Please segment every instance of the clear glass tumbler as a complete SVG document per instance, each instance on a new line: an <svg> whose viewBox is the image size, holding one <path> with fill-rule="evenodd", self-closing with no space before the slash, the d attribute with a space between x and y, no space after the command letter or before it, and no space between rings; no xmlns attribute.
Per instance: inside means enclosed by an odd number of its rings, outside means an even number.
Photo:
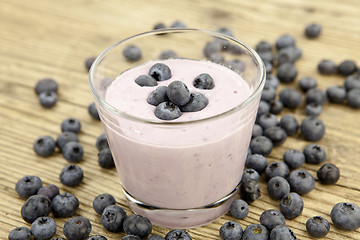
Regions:
<svg viewBox="0 0 360 240"><path fill-rule="evenodd" d="M121 186L130 207L134 212L150 219L153 224L173 228L190 228L204 225L217 219L227 212L232 202L236 197L241 179L253 127L265 79L264 65L255 51L247 45L232 37L205 30L185 29L166 29L146 32L121 40L107 49L96 59L91 68L89 76L90 87L113 155ZM202 61L212 61L219 65L223 65L235 73L239 80L245 83L250 92L244 101L232 102L234 107L223 112L219 112L203 119L180 121L166 121L135 116L123 109L118 109L106 100L107 90L118 76L131 69L151 61L158 61L160 52L169 49L175 51L179 60L188 59ZM138 61L129 61L124 57L123 50L130 45L135 45L141 49L142 55ZM148 96L144 96L145 102Z"/></svg>

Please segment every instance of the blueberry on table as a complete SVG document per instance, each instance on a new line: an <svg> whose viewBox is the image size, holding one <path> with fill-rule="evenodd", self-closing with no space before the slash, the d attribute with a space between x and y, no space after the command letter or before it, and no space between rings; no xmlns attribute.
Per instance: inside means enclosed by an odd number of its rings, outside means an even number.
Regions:
<svg viewBox="0 0 360 240"><path fill-rule="evenodd" d="M257 124L258 124L262 127L265 132L267 128L272 127L277 125L278 121L276 115L271 113L266 113L259 116L259 118L257 120Z"/></svg>
<svg viewBox="0 0 360 240"><path fill-rule="evenodd" d="M183 106L179 107L182 112L195 112L199 111L203 109L207 106L209 101L208 100L205 95L199 92L194 92L190 94L190 98L188 102L188 103Z"/></svg>
<svg viewBox="0 0 360 240"><path fill-rule="evenodd" d="M278 99L274 99L269 102L270 109L270 113L277 115L281 113L284 107L283 103L279 100Z"/></svg>
<svg viewBox="0 0 360 240"><path fill-rule="evenodd" d="M315 184L315 180L314 178L307 170L303 169L298 169L293 171L292 171L289 176L288 180L292 192L295 192L301 195L305 194L309 192L314 189Z"/></svg>
<svg viewBox="0 0 360 240"><path fill-rule="evenodd" d="M306 93L305 99L307 104L311 103L315 103L321 105L325 103L327 99L324 91L318 88L311 88L313 89L309 89Z"/></svg>
<svg viewBox="0 0 360 240"><path fill-rule="evenodd" d="M307 231L312 237L321 238L325 237L328 233L330 229L330 225L328 221L324 218L320 216L314 216L307 220L306 225L306 229Z"/></svg>
<svg viewBox="0 0 360 240"><path fill-rule="evenodd" d="M152 77L157 81L162 81L170 79L172 75L171 76L171 72L170 68L166 65L162 63L155 63L150 69L148 74Z"/></svg>
<svg viewBox="0 0 360 240"><path fill-rule="evenodd" d="M288 34L284 34L280 36L276 39L275 45L277 49L277 50L288 47L294 47L295 45L296 40L295 39L292 35Z"/></svg>
<svg viewBox="0 0 360 240"><path fill-rule="evenodd" d="M273 144L271 140L268 138L264 136L259 136L253 138L250 143L250 148L253 154L260 154L266 156L270 154L273 148Z"/></svg>
<svg viewBox="0 0 360 240"><path fill-rule="evenodd" d="M275 57L273 52L269 51L264 51L266 52L258 52L259 57L261 58L263 62L267 62L274 63L274 61Z"/></svg>
<svg viewBox="0 0 360 240"><path fill-rule="evenodd" d="M317 38L320 34L322 30L322 28L320 24L315 23L311 23L311 24L306 25L304 32L306 37L312 39L313 39Z"/></svg>
<svg viewBox="0 0 360 240"><path fill-rule="evenodd" d="M90 236L87 240L107 240L107 238L105 236L101 235L92 235L94 236Z"/></svg>
<svg viewBox="0 0 360 240"><path fill-rule="evenodd" d="M35 239L40 240L46 240L51 239L51 238L56 232L57 227L54 219L50 217L38 217L31 225L31 232Z"/></svg>
<svg viewBox="0 0 360 240"><path fill-rule="evenodd" d="M268 240L269 238L269 232L266 227L260 224L250 224L244 229L243 236L243 240Z"/></svg>
<svg viewBox="0 0 360 240"><path fill-rule="evenodd" d="M340 177L340 171L334 164L328 163L321 165L320 169L318 169L317 174L318 179L322 185L323 184L328 185L336 183Z"/></svg>
<svg viewBox="0 0 360 240"><path fill-rule="evenodd" d="M151 235L146 239L149 240L165 240L165 238L159 235L153 234L155 235Z"/></svg>
<svg viewBox="0 0 360 240"><path fill-rule="evenodd" d="M206 73L203 73L194 78L193 85L193 86L200 89L209 89L207 90L214 88L215 85L214 82L213 78L210 75Z"/></svg>
<svg viewBox="0 0 360 240"><path fill-rule="evenodd" d="M263 41L258 42L255 47L256 52L272 52L273 49L272 44L271 42L262 40Z"/></svg>
<svg viewBox="0 0 360 240"><path fill-rule="evenodd" d="M173 120L179 118L181 115L182 114L179 107L171 102L161 102L156 108L154 113L156 117L162 120Z"/></svg>
<svg viewBox="0 0 360 240"><path fill-rule="evenodd" d="M62 154L65 159L69 162L73 163L77 163L81 161L83 157L84 153L84 151L82 145L78 142L69 142L63 147L62 152Z"/></svg>
<svg viewBox="0 0 360 240"><path fill-rule="evenodd" d="M158 23L156 23L153 28L155 30L162 29L166 28L166 25L164 23L160 22Z"/></svg>
<svg viewBox="0 0 360 240"><path fill-rule="evenodd" d="M228 221L221 226L219 230L220 236L222 240L241 240L243 232L243 230L240 224L236 222L232 221Z"/></svg>
<svg viewBox="0 0 360 240"><path fill-rule="evenodd" d="M254 201L260 197L261 196L259 182L253 179L249 178L241 182L240 187L240 196L244 201L249 202L249 203Z"/></svg>
<svg viewBox="0 0 360 240"><path fill-rule="evenodd" d="M132 62L137 61L142 57L142 53L140 48L138 46L132 45L128 45L130 46L126 46L123 50L123 54L124 56L127 60Z"/></svg>
<svg viewBox="0 0 360 240"><path fill-rule="evenodd" d="M267 228L270 231L275 227L279 225L285 225L285 218L282 214L282 213L276 210L272 209L268 210L265 210L260 216L260 224L261 224Z"/></svg>
<svg viewBox="0 0 360 240"><path fill-rule="evenodd" d="M337 66L335 62L331 60L327 59L322 59L318 64L317 68L320 74L326 75L330 75L336 73L337 71Z"/></svg>
<svg viewBox="0 0 360 240"><path fill-rule="evenodd" d="M127 216L125 211L124 210L124 209L117 205L112 204L112 205L107 206L103 211L101 215L101 222L104 228L109 231L112 232L119 232L123 231L123 223Z"/></svg>
<svg viewBox="0 0 360 240"><path fill-rule="evenodd" d="M152 225L149 219L145 217L135 214L129 215L131 216L126 217L123 223L123 227L126 234L130 235L134 235L138 236L143 239L150 235L150 234L152 230Z"/></svg>
<svg viewBox="0 0 360 240"><path fill-rule="evenodd" d="M22 198L26 199L31 196L34 195L36 195L38 191L42 186L42 181L39 177L30 175L27 175L22 178L18 180L15 186L15 189L18 195Z"/></svg>
<svg viewBox="0 0 360 240"><path fill-rule="evenodd" d="M265 177L268 182L271 178L278 176L282 177L286 179L289 175L290 171L287 165L282 161L277 161L270 163L265 170Z"/></svg>
<svg viewBox="0 0 360 240"><path fill-rule="evenodd" d="M69 119L65 119L61 124L61 130L62 132L66 132L68 131L73 132L77 134L80 132L81 128L81 123L78 119L74 118L67 118Z"/></svg>
<svg viewBox="0 0 360 240"><path fill-rule="evenodd" d="M44 91L39 94L39 99L40 105L44 107L45 108L51 108L56 105L56 104L58 100L57 93L53 91Z"/></svg>
<svg viewBox="0 0 360 240"><path fill-rule="evenodd" d="M348 91L349 91L355 88L360 88L360 73L356 75L351 75L347 77L346 78L344 82L344 86L347 92Z"/></svg>
<svg viewBox="0 0 360 240"><path fill-rule="evenodd" d="M93 201L93 207L96 213L97 213L101 215L103 212L103 210L107 207L111 205L115 205L116 204L116 200L115 199L111 194L105 193L103 194L101 194L95 197Z"/></svg>
<svg viewBox="0 0 360 240"><path fill-rule="evenodd" d="M303 136L305 140L310 141L315 141L319 140L324 136L325 132L325 126L321 119L318 118L314 116L308 116L301 122L300 129Z"/></svg>
<svg viewBox="0 0 360 240"><path fill-rule="evenodd" d="M30 229L26 227L17 227L13 229L9 232L8 239L11 240L29 240L33 239L32 235L31 234Z"/></svg>
<svg viewBox="0 0 360 240"><path fill-rule="evenodd" d="M255 123L252 130L252 138L259 136L261 136L263 134L263 130L261 126L260 125Z"/></svg>
<svg viewBox="0 0 360 240"><path fill-rule="evenodd" d="M96 56L92 56L88 57L85 61L85 66L88 71L89 71L93 63L96 59Z"/></svg>
<svg viewBox="0 0 360 240"><path fill-rule="evenodd" d="M222 46L222 45L220 41L211 41L207 43L206 44L203 50L204 55L208 58L210 58L212 54L218 53L221 50Z"/></svg>
<svg viewBox="0 0 360 240"><path fill-rule="evenodd" d="M208 58L208 60L212 62L221 64L222 63L226 60L225 59L223 55L219 53L215 53L211 54Z"/></svg>
<svg viewBox="0 0 360 240"><path fill-rule="evenodd" d="M62 151L65 145L70 142L79 142L79 140L77 134L73 132L61 132L63 133L59 134L56 140L56 146Z"/></svg>
<svg viewBox="0 0 360 240"><path fill-rule="evenodd" d="M89 235L92 229L92 226L90 222L87 218L81 216L77 216L71 218L66 221L63 227L63 232L65 236L68 240L73 240L86 239Z"/></svg>
<svg viewBox="0 0 360 240"><path fill-rule="evenodd" d="M56 144L55 140L50 136L41 136L34 141L33 148L36 154L42 157L47 157L53 154L55 150Z"/></svg>
<svg viewBox="0 0 360 240"><path fill-rule="evenodd" d="M51 91L57 93L58 89L58 83L53 79L49 78L45 78L38 81L35 86L35 91L37 95L41 95L39 94L45 91Z"/></svg>
<svg viewBox="0 0 360 240"><path fill-rule="evenodd" d="M280 210L280 211L284 216L287 219L293 219L300 215L302 212L304 207L304 203L301 196L297 193L295 192L291 192L287 194L286 194L282 199L279 206Z"/></svg>
<svg viewBox="0 0 360 240"><path fill-rule="evenodd" d="M216 32L229 36L234 36L232 29L231 29L228 27L220 27L216 29Z"/></svg>
<svg viewBox="0 0 360 240"><path fill-rule="evenodd" d="M95 144L98 151L101 151L102 149L109 148L109 146L106 135L104 134L106 133L103 133L101 134L97 137L96 142Z"/></svg>
<svg viewBox="0 0 360 240"><path fill-rule="evenodd" d="M161 51L158 58L162 60L171 59L173 59L178 58L177 53L174 51L170 49L166 50Z"/></svg>
<svg viewBox="0 0 360 240"><path fill-rule="evenodd" d="M23 205L21 209L21 215L24 220L29 223L31 223L37 219L38 217L42 217L47 216L50 214L51 210L51 201L48 197L41 195L34 195L29 197Z"/></svg>
<svg viewBox="0 0 360 240"><path fill-rule="evenodd" d="M264 101L260 101L257 113L257 121L260 117L260 116L266 113L269 113L270 109L270 107L269 103L268 103Z"/></svg>
<svg viewBox="0 0 360 240"><path fill-rule="evenodd" d="M270 102L270 101L275 99L276 95L276 89L272 87L266 86L264 86L261 96L261 100L263 101Z"/></svg>
<svg viewBox="0 0 360 240"><path fill-rule="evenodd" d="M271 74L273 71L273 63L272 63L268 61L264 61L265 68L266 72L267 75Z"/></svg>
<svg viewBox="0 0 360 240"><path fill-rule="evenodd" d="M185 22L184 24L182 21L176 20L178 21L173 22L171 26L169 27L172 28L186 28Z"/></svg>
<svg viewBox="0 0 360 240"><path fill-rule="evenodd" d="M286 132L288 136L291 136L297 133L299 128L299 124L297 120L294 116L288 114L281 116L280 122L279 124L281 128L283 128Z"/></svg>
<svg viewBox="0 0 360 240"><path fill-rule="evenodd" d="M249 211L249 207L247 203L243 200L241 199L237 199L233 201L230 207L230 211L229 209L231 216L232 216L237 219L243 219L247 216Z"/></svg>
<svg viewBox="0 0 360 240"><path fill-rule="evenodd" d="M270 179L267 184L267 190L271 198L278 200L282 199L284 196L290 192L290 186L286 179L280 176L275 176Z"/></svg>
<svg viewBox="0 0 360 240"><path fill-rule="evenodd" d="M338 86L331 86L326 89L326 95L328 99L331 103L343 103L346 98L346 90L344 87Z"/></svg>
<svg viewBox="0 0 360 240"><path fill-rule="evenodd" d="M302 91L306 92L311 89L317 87L317 82L315 78L311 77L303 77L299 79L298 84Z"/></svg>
<svg viewBox="0 0 360 240"><path fill-rule="evenodd" d="M234 71L238 73L242 73L244 72L246 68L246 64L245 62L238 59L231 59L233 60L229 60L225 62L225 66L226 66Z"/></svg>
<svg viewBox="0 0 360 240"><path fill-rule="evenodd" d="M88 105L88 112L91 117L95 120L98 120L99 122L100 118L98 111L94 102Z"/></svg>
<svg viewBox="0 0 360 240"><path fill-rule="evenodd" d="M60 218L70 217L74 215L79 207L79 201L77 197L70 193L61 193L54 197L51 203L51 205L52 211L55 217L62 217Z"/></svg>
<svg viewBox="0 0 360 240"><path fill-rule="evenodd" d="M334 205L334 206L331 211L330 215L332 221L337 228L344 230L350 231L354 231L360 227L360 209L356 204L347 202L341 202Z"/></svg>
<svg viewBox="0 0 360 240"><path fill-rule="evenodd" d="M66 165L62 170L60 174L60 180L64 185L72 187L78 186L81 182L84 176L83 171L79 166L75 165Z"/></svg>
<svg viewBox="0 0 360 240"><path fill-rule="evenodd" d="M306 163L313 164L318 164L324 162L326 158L326 152L325 148L317 144L308 144L304 149L303 153L304 153Z"/></svg>
<svg viewBox="0 0 360 240"><path fill-rule="evenodd" d="M297 238L294 232L288 227L284 225L280 225L282 226L277 226L271 230L270 235L270 240L296 240Z"/></svg>
<svg viewBox="0 0 360 240"><path fill-rule="evenodd" d="M165 237L165 240L190 240L192 239L190 235L187 231L179 229L173 229L168 232Z"/></svg>
<svg viewBox="0 0 360 240"><path fill-rule="evenodd" d="M344 76L348 76L356 72L357 68L356 63L352 60L344 60L338 65L337 69L339 74L343 75Z"/></svg>
<svg viewBox="0 0 360 240"><path fill-rule="evenodd" d="M302 102L302 94L297 90L290 88L286 88L288 87L284 88L279 92L279 100L283 103L284 107L291 108L289 109L294 109L298 107Z"/></svg>
<svg viewBox="0 0 360 240"><path fill-rule="evenodd" d="M347 95L347 102L349 106L353 108L358 109L360 108L360 88L356 88L351 90L350 90Z"/></svg>
<svg viewBox="0 0 360 240"><path fill-rule="evenodd" d="M274 146L280 145L281 144L286 140L287 136L287 135L286 131L282 128L278 126L272 126L267 128L266 128L263 134L265 136L269 138L272 142Z"/></svg>
<svg viewBox="0 0 360 240"><path fill-rule="evenodd" d="M148 87L157 86L158 84L156 80L152 77L148 75L141 75L135 79L135 83L142 87Z"/></svg>
<svg viewBox="0 0 360 240"><path fill-rule="evenodd" d="M306 104L305 108L305 112L307 116L319 116L321 114L322 110L322 105L314 102L308 104Z"/></svg>
<svg viewBox="0 0 360 240"><path fill-rule="evenodd" d="M141 238L139 236L135 235L127 235L123 237L122 236L121 240L141 240Z"/></svg>
<svg viewBox="0 0 360 240"><path fill-rule="evenodd" d="M98 162L99 166L105 169L110 169L115 167L115 165L113 157L110 149L109 148L105 148L100 151L98 155Z"/></svg>
<svg viewBox="0 0 360 240"><path fill-rule="evenodd" d="M38 195L42 195L46 196L51 200L57 195L58 195L60 191L58 187L57 186L52 184L48 184L48 185L41 187L37 192Z"/></svg>
<svg viewBox="0 0 360 240"><path fill-rule="evenodd" d="M259 182L260 177L259 173L255 170L250 168L248 168L244 170L243 171L241 182L245 182L247 179L251 179L256 181Z"/></svg>
<svg viewBox="0 0 360 240"><path fill-rule="evenodd" d="M259 154L250 154L252 155L248 155L246 159L245 166L249 169L254 169L257 173L261 175L265 170L268 165L268 161L267 160L263 155Z"/></svg>
<svg viewBox="0 0 360 240"><path fill-rule="evenodd" d="M300 48L294 47L287 47L280 49L277 53L277 63L279 66L283 64L288 63L294 64L302 55L302 51Z"/></svg>
<svg viewBox="0 0 360 240"><path fill-rule="evenodd" d="M289 169L296 169L302 166L305 162L305 157L304 153L298 150L294 149L290 149L286 151L285 151L283 155L283 161L288 165Z"/></svg>

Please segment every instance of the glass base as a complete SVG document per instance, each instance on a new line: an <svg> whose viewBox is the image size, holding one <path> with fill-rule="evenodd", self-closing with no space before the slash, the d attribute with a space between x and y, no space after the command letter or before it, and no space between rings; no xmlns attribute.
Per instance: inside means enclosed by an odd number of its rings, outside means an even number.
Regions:
<svg viewBox="0 0 360 240"><path fill-rule="evenodd" d="M138 200L123 188L123 191L128 201L128 204L132 211L138 214L148 218L153 224L158 226L170 228L183 229L193 228L205 225L216 220L228 212L231 204L236 198L236 196L239 190L239 184L231 193L216 202L202 207L189 209L171 209L155 207Z"/></svg>

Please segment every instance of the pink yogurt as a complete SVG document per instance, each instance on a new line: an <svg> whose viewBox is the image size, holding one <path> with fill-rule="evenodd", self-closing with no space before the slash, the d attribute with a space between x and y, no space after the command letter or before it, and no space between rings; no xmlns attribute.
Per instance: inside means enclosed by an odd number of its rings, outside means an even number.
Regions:
<svg viewBox="0 0 360 240"><path fill-rule="evenodd" d="M183 113L180 118L170 121L160 121L154 114L155 107L147 103L147 97L157 87L141 87L133 81L142 74L148 74L150 68L155 62L150 62L127 71L118 76L108 88L106 92L105 100L116 109L133 117L110 114L100 108L100 115L113 154L121 185L134 198L130 202L130 206L134 211L147 217L155 224L175 228L185 228L203 225L219 217L228 211L231 201L227 201L217 207L206 209L200 209L205 206L216 202L233 192L241 180L243 169L260 96L256 96L253 101L248 101L239 107L254 92L239 74L224 66L210 62L184 59L174 59L161 61L170 67L173 76L168 80L157 83L161 85L167 85L175 80L183 81L188 87L190 91L198 91L206 95L209 100L208 106L199 112ZM213 78L216 86L211 90L204 90L196 89L192 84L194 78L202 73L209 73ZM147 210L138 207L133 201L140 201L148 205L167 210ZM195 211L185 211L185 209L195 209ZM147 120L135 120L134 117Z"/></svg>

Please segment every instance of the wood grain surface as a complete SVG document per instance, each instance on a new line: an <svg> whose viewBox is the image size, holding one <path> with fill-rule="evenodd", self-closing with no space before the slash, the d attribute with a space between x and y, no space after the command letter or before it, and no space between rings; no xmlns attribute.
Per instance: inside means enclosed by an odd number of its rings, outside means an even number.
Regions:
<svg viewBox="0 0 360 240"><path fill-rule="evenodd" d="M225 26L230 27L237 38L254 47L261 40L275 41L281 34L289 33L296 37L298 46L303 49L303 57L296 63L299 73L295 82L286 86L297 88L298 78L305 76L311 76L317 79L319 87L324 90L331 85L343 85L344 77L338 75L324 76L317 72L316 65L322 59L331 59L338 63L346 59L353 59L360 67L360 2L356 0L279 0L269 1L207 0L158 1L132 0L108 0L104 1L86 0L64 0L60 1L42 0L31 1L23 0L0 0L0 211L0 239L6 239L11 229L21 226L31 227L21 217L20 210L25 201L15 193L15 183L25 175L38 175L45 184L56 184L62 192L70 192L78 197L80 206L76 214L87 217L92 223L92 235L103 234L109 239L119 239L125 234L108 232L101 226L100 217L92 208L92 201L99 194L106 192L112 194L121 206L130 214L119 185L115 169L107 170L100 168L97 162L96 138L103 132L101 124L89 116L87 108L93 101L88 85L88 74L83 63L87 57L100 54L104 49L119 40L137 33L151 30L156 23L162 22L168 25L179 19L191 27L213 30ZM346 201L360 205L360 131L359 124L360 110L355 110L344 104L340 105L326 103L320 117L326 125L326 136L317 143L327 148L327 161L336 164L342 173L337 185L325 186L316 181L314 190L303 196L305 206L302 215L286 222L299 239L312 239L306 232L305 223L311 216L320 215L329 220L331 228L325 239L360 239L360 231L343 231L332 225L329 212L336 203ZM84 160L79 163L86 176L80 186L73 188L62 185L59 179L60 170L68 163L59 152L48 158L42 158L35 155L32 148L34 140L40 136L49 135L56 139L60 132L60 122L69 117L78 118L82 124L82 130L78 137L85 150ZM38 80L47 77L54 78L59 84L59 101L53 109L42 108L34 91L34 86ZM243 220L237 220L244 228L251 223L259 223L259 216L265 209L278 209L279 201L272 200L267 194L265 181L261 180L262 196L250 205L250 214ZM194 239L220 239L218 228L228 220L234 220L229 214L206 226L188 230ZM269 162L281 160L284 151L291 148L301 150L308 144L299 134L288 138L284 144L275 148L268 158ZM311 40L304 37L305 24L316 22L323 26L323 31L319 39ZM303 105L295 111L285 109L282 114L291 113L300 121L305 117ZM56 218L57 228L56 237L63 236L62 228L67 218ZM305 164L303 168L307 170L315 177L320 165ZM170 229L154 227L152 233L165 235Z"/></svg>

